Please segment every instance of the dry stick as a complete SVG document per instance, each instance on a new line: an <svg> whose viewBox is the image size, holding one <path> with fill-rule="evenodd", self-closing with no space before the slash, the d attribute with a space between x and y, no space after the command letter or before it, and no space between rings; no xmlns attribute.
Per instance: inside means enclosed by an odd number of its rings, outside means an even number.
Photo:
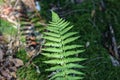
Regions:
<svg viewBox="0 0 120 80"><path fill-rule="evenodd" d="M40 66L38 66L33 63L32 64L36 69L37 73L41 73L39 67Z"/></svg>
<svg viewBox="0 0 120 80"><path fill-rule="evenodd" d="M17 5L19 2L19 0L17 0L13 8L14 9Z"/></svg>
<svg viewBox="0 0 120 80"><path fill-rule="evenodd" d="M117 50L117 45L115 37L114 31L112 27L113 26L109 24L109 27L112 38L111 37L112 41L113 49L114 50L116 59L119 60L118 49Z"/></svg>

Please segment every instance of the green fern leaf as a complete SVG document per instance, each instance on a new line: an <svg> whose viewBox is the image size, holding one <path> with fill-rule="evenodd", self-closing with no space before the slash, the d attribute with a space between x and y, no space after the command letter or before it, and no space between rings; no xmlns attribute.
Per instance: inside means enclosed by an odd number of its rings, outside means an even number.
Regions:
<svg viewBox="0 0 120 80"><path fill-rule="evenodd" d="M75 49L75 48L84 47L81 45L66 45L63 50L66 50L64 51L68 50Z"/></svg>
<svg viewBox="0 0 120 80"><path fill-rule="evenodd" d="M69 33L64 34L66 35L61 36L62 40L66 39L78 33L76 32L71 32Z"/></svg>
<svg viewBox="0 0 120 80"><path fill-rule="evenodd" d="M73 28L73 26L71 26L64 29L64 30L59 33L62 34L62 35L69 31L69 30Z"/></svg>
<svg viewBox="0 0 120 80"><path fill-rule="evenodd" d="M76 62L85 60L85 58L66 58L62 60L60 59L55 59L47 61L45 61L45 63L54 64L60 64L61 65L73 62Z"/></svg>
<svg viewBox="0 0 120 80"><path fill-rule="evenodd" d="M54 52L58 53L62 52L62 50L58 48L48 48L44 49L41 50L45 51Z"/></svg>
<svg viewBox="0 0 120 80"><path fill-rule="evenodd" d="M41 54L47 57L54 58L62 58L64 56L59 54L60 53L51 53L53 54L47 53L43 53Z"/></svg>
<svg viewBox="0 0 120 80"><path fill-rule="evenodd" d="M62 55L65 57L66 57L77 54L84 52L86 50L78 50L76 51L68 51L63 53Z"/></svg>
<svg viewBox="0 0 120 80"><path fill-rule="evenodd" d="M73 76L75 77L71 76L66 77L68 78L62 78L64 77L58 78L60 77L56 78L54 79L56 80L79 80L83 79L83 77L79 77Z"/></svg>
<svg viewBox="0 0 120 80"><path fill-rule="evenodd" d="M68 75L67 80L82 80L83 78L84 77L79 77L73 76L75 77L71 76L69 76Z"/></svg>
<svg viewBox="0 0 120 80"><path fill-rule="evenodd" d="M63 42L64 45L74 41L78 39L80 37L72 37L68 38L65 40Z"/></svg>
<svg viewBox="0 0 120 80"><path fill-rule="evenodd" d="M56 13L52 11L52 21L54 22L58 22L60 18L59 17Z"/></svg>
<svg viewBox="0 0 120 80"><path fill-rule="evenodd" d="M60 30L61 31L67 27L70 23L71 22L66 22L68 21L65 22L59 26Z"/></svg>
<svg viewBox="0 0 120 80"><path fill-rule="evenodd" d="M56 74L51 78L49 79L55 79L53 78L59 77L70 74L71 74L84 75L84 73L71 69L66 69L68 70L64 70L64 72L60 72ZM65 76L68 77L70 76Z"/></svg>
<svg viewBox="0 0 120 80"><path fill-rule="evenodd" d="M67 70L63 73L70 74L78 74L83 75L85 74L76 70L70 69Z"/></svg>
<svg viewBox="0 0 120 80"><path fill-rule="evenodd" d="M48 26L47 30L55 33L59 33L59 32L57 28L49 27Z"/></svg>
<svg viewBox="0 0 120 80"><path fill-rule="evenodd" d="M49 36L47 36L45 37L42 38L52 41L59 42L61 41L61 39Z"/></svg>
<svg viewBox="0 0 120 80"><path fill-rule="evenodd" d="M61 58L66 57L77 54L84 52L86 50L78 50L76 51L71 51L63 52L62 54L60 53L51 53L53 54L49 53L43 53L43 55L44 55L51 58Z"/></svg>
<svg viewBox="0 0 120 80"><path fill-rule="evenodd" d="M36 18L32 18L31 21L33 23L35 23L39 21L41 19L34 17Z"/></svg>
<svg viewBox="0 0 120 80"><path fill-rule="evenodd" d="M62 19L57 20L59 21L55 23L56 22L50 22L49 26L55 27L59 28L60 24L62 24L66 21L65 20L61 18ZM59 25L59 26L58 27L58 25Z"/></svg>
<svg viewBox="0 0 120 80"><path fill-rule="evenodd" d="M51 46L56 47L61 47L62 45L62 44L55 42L48 42L43 45L45 46L50 46L53 47Z"/></svg>
<svg viewBox="0 0 120 80"><path fill-rule="evenodd" d="M68 63L77 62L85 60L85 58L66 58L61 61L66 64Z"/></svg>
<svg viewBox="0 0 120 80"><path fill-rule="evenodd" d="M64 19L62 21L57 24L57 26L59 29L64 26L68 27L67 26L66 24L67 24Z"/></svg>
<svg viewBox="0 0 120 80"><path fill-rule="evenodd" d="M43 34L54 37L58 37L59 39L60 35L55 33L50 32L46 32Z"/></svg>
<svg viewBox="0 0 120 80"><path fill-rule="evenodd" d="M70 63L71 64L67 64L62 66L58 65L59 66L52 67L48 69L45 70L48 71L54 71L59 69L60 70L65 70L67 67L67 69L74 68L84 68L84 67L78 64Z"/></svg>

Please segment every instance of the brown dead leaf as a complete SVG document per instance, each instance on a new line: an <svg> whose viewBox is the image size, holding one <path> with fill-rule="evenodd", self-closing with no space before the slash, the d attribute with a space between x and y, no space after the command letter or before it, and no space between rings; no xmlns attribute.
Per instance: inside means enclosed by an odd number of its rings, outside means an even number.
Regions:
<svg viewBox="0 0 120 80"><path fill-rule="evenodd" d="M35 9L36 11L35 0L22 0L24 4L30 8L30 9L34 11Z"/></svg>
<svg viewBox="0 0 120 80"><path fill-rule="evenodd" d="M11 75L7 72L9 71L3 70L2 69L1 74L2 76L6 78L9 78L10 76Z"/></svg>
<svg viewBox="0 0 120 80"><path fill-rule="evenodd" d="M15 72L11 72L11 77L12 75L15 79L16 77L16 73Z"/></svg>
<svg viewBox="0 0 120 80"><path fill-rule="evenodd" d="M16 67L20 67L20 66L24 65L23 61L19 59L15 58L17 59L14 59L13 63L14 63Z"/></svg>
<svg viewBox="0 0 120 80"><path fill-rule="evenodd" d="M37 50L34 50L26 52L29 54L27 54L29 58L35 55L36 51Z"/></svg>
<svg viewBox="0 0 120 80"><path fill-rule="evenodd" d="M12 73L13 72L15 71L16 73L17 69L16 67L9 67L9 69Z"/></svg>

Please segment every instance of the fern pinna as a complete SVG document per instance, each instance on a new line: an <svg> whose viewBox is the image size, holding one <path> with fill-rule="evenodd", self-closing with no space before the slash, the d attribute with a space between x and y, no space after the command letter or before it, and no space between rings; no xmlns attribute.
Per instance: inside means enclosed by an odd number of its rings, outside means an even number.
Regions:
<svg viewBox="0 0 120 80"><path fill-rule="evenodd" d="M83 75L83 73L79 71L76 70L76 68L82 68L84 67L76 63L77 62L85 60L84 58L78 58L73 55L75 55L80 53L84 51L85 50L78 50L80 49L76 50L76 49L82 47L82 45L72 45L71 42L72 42L79 38L77 35L77 37L73 36L77 34L77 32L69 32L69 30L71 30L73 26L69 26L70 23L66 21L63 19L59 18L59 17L56 13L52 12L52 23L51 21L47 28L47 32L44 32L44 39L46 39L46 43L44 44L45 48L41 50L45 51L43 52L45 53L41 53L45 56L49 58L49 60L43 61L48 64L53 64L51 65L53 66L48 69L45 70L49 71L53 71L57 72L49 79L52 80L79 80L83 78L84 77L78 75Z"/></svg>

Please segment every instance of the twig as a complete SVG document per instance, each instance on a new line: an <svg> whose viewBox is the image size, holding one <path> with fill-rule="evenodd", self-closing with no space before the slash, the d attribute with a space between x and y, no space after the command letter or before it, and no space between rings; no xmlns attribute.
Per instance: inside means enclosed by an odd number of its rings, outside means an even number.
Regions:
<svg viewBox="0 0 120 80"><path fill-rule="evenodd" d="M13 8L14 10L15 8L20 1L18 0L17 0Z"/></svg>
<svg viewBox="0 0 120 80"><path fill-rule="evenodd" d="M112 44L115 55L116 59L119 60L118 49L117 50L117 45L115 37L114 31L112 27L113 26L109 24L109 29L110 31Z"/></svg>

